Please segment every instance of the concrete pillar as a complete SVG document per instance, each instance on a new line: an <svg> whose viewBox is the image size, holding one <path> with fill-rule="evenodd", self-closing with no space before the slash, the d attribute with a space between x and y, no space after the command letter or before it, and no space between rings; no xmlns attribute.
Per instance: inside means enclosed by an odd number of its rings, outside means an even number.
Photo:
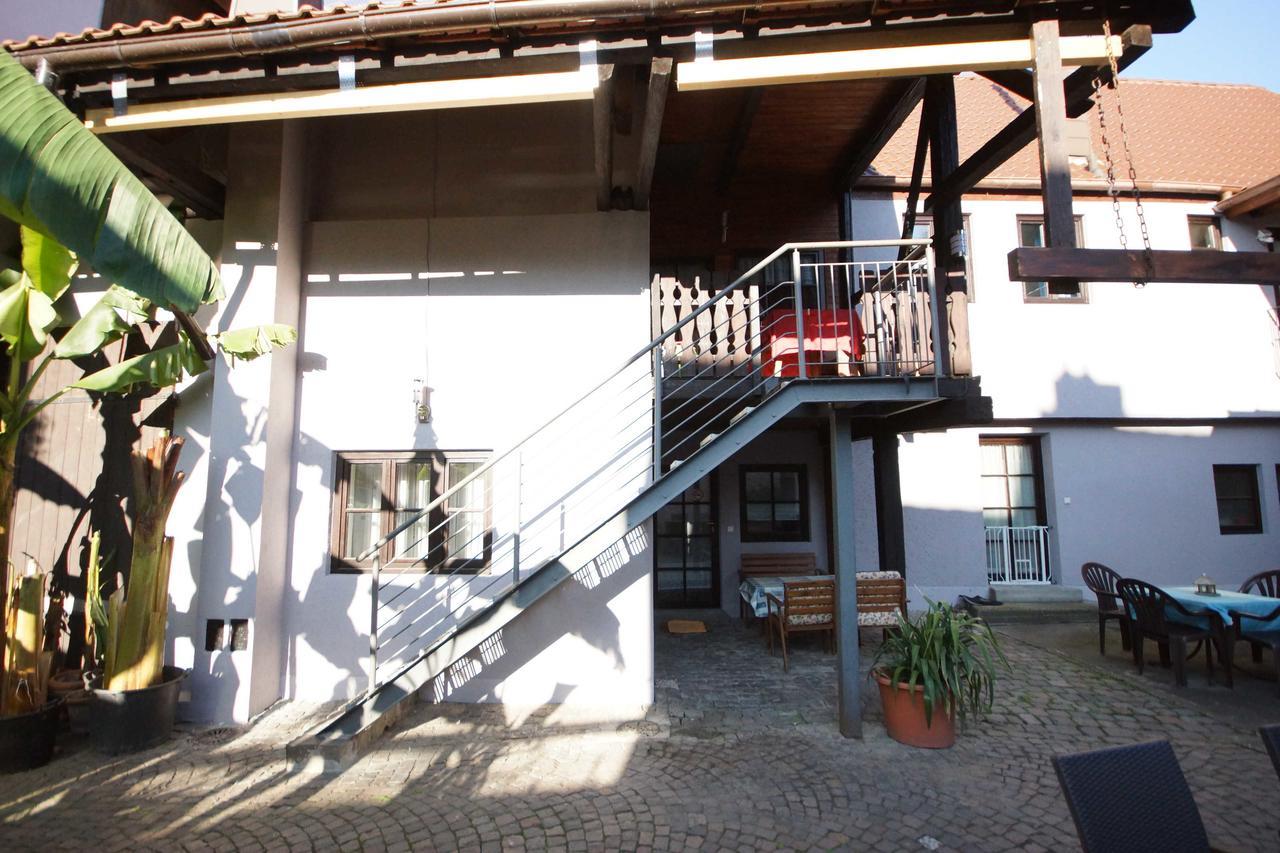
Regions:
<svg viewBox="0 0 1280 853"><path fill-rule="evenodd" d="M845 737L860 738L862 734L860 691L861 680L858 642L854 500L852 427L850 413L833 408L829 412L830 479L832 500L833 574L835 578L837 600L836 629L838 652L838 709L840 733Z"/></svg>
<svg viewBox="0 0 1280 853"><path fill-rule="evenodd" d="M232 363L220 356L213 368L206 409L208 443L205 494L192 490L183 500L204 500L195 531L186 534L195 546L194 648L191 712L197 717L214 721L245 721L280 698L283 680L285 618L283 596L287 577L292 498L298 346L247 363ZM217 332L270 322L299 326L303 224L305 219L305 126L303 122L232 126L221 272L227 295L210 325ZM205 631L210 620L226 624L226 640L218 649L206 650ZM248 626L244 647L232 648L232 628L237 622Z"/></svg>

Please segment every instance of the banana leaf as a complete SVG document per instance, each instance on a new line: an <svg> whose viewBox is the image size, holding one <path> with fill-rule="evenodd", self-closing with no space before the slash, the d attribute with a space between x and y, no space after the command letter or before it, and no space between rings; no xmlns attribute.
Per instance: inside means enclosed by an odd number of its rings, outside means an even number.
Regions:
<svg viewBox="0 0 1280 853"><path fill-rule="evenodd" d="M140 385L163 387L173 385L186 375L198 375L206 370L207 366L185 335L179 342L123 361L86 376L71 387L100 392L124 392Z"/></svg>
<svg viewBox="0 0 1280 853"><path fill-rule="evenodd" d="M49 330L57 323L58 315L49 296L35 286L24 272L17 282L0 291L0 337L8 346L8 357L26 361L36 358L44 348Z"/></svg>
<svg viewBox="0 0 1280 853"><path fill-rule="evenodd" d="M41 233L24 226L21 230L22 256L22 266L34 287L55 301L65 292L78 265L76 257L65 247Z"/></svg>
<svg viewBox="0 0 1280 853"><path fill-rule="evenodd" d="M135 325L147 319L150 313L150 302L117 285L112 285L94 305L72 326L53 350L56 358L76 358L96 352L129 333Z"/></svg>
<svg viewBox="0 0 1280 853"><path fill-rule="evenodd" d="M294 328L283 324L269 324L238 329L211 336L211 340L225 353L242 360L250 361L275 349L294 343L297 339L297 333Z"/></svg>
<svg viewBox="0 0 1280 853"><path fill-rule="evenodd" d="M0 171L0 213L65 245L103 277L161 305L193 312L200 304L221 299L222 291L216 266L187 231L144 186L89 130L10 55L0 50Z"/></svg>

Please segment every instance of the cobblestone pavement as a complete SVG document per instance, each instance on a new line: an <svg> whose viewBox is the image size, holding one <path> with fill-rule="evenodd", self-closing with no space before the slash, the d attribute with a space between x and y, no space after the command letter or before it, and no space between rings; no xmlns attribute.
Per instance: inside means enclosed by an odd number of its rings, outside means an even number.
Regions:
<svg viewBox="0 0 1280 853"><path fill-rule="evenodd" d="M882 730L877 697L867 690L865 739L842 740L834 728L834 660L811 642L795 652L790 673L766 655L759 635L726 618L712 618L708 635L657 636L657 703L646 720L606 724L553 707L525 710L453 705L422 706L349 771L335 776L286 773L282 746L316 711L284 704L244 731L184 731L165 746L127 758L106 759L73 745L45 769L0 778L0 850L220 850L339 849L387 850L654 849L1042 850L1075 848L1075 834L1048 759L1054 754L1165 737L1172 740L1215 845L1239 851L1277 849L1280 787L1254 731L1217 722L1172 693L1010 638L1005 644L1014 672L1001 682L997 711L946 751L912 750L890 741Z"/></svg>

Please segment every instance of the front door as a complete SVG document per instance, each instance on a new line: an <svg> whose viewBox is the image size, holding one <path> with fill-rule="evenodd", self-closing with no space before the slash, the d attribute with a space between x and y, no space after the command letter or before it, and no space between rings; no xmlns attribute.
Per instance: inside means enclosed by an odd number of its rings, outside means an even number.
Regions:
<svg viewBox="0 0 1280 853"><path fill-rule="evenodd" d="M655 605L660 608L715 607L719 606L719 574L717 554L715 478L714 474L704 477L657 513L655 520L656 557L655 580Z"/></svg>

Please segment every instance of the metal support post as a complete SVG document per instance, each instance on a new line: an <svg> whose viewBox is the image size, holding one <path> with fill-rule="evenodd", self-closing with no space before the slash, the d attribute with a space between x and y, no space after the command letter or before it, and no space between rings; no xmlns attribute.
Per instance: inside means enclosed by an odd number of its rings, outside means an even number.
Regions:
<svg viewBox="0 0 1280 853"><path fill-rule="evenodd" d="M797 378L807 378L806 359L804 345L804 325L801 280L801 263L799 250L792 249L792 269L794 293L797 357Z"/></svg>
<svg viewBox="0 0 1280 853"><path fill-rule="evenodd" d="M653 475L652 480L656 483L662 476L662 370L663 364L662 345L657 345L653 350L654 403L653 410Z"/></svg>
<svg viewBox="0 0 1280 853"><path fill-rule="evenodd" d="M380 580L382 561L380 550L374 557L372 577L369 652L370 664L368 693L372 693L379 685L377 679L378 653L378 620Z"/></svg>
<svg viewBox="0 0 1280 853"><path fill-rule="evenodd" d="M522 521L522 490L523 478L522 451L518 450L515 455L515 463L517 471L515 494L515 519L513 529L513 561L512 582L513 586L520 584L520 556Z"/></svg>
<svg viewBox="0 0 1280 853"><path fill-rule="evenodd" d="M860 673L854 527L854 472L851 415L832 406L829 412L829 449L831 466L829 478L832 499L833 567L837 595L836 626L838 657L838 709L840 734L848 738L862 738L860 693Z"/></svg>

